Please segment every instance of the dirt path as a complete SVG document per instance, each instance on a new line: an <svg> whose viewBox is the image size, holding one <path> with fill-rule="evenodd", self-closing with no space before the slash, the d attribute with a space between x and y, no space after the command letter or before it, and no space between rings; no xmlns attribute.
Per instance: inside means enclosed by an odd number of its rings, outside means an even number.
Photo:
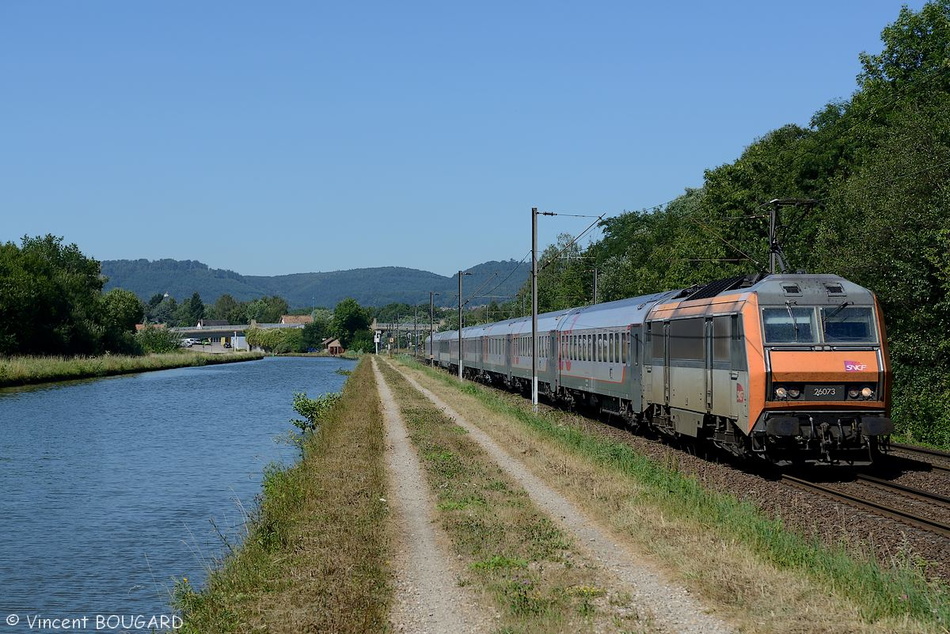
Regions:
<svg viewBox="0 0 950 634"><path fill-rule="evenodd" d="M703 605L683 588L671 583L618 540L584 514L566 498L550 487L528 470L522 462L507 452L479 428L473 425L447 404L397 367L393 365L411 384L458 424L469 432L471 438L482 446L504 471L524 488L533 502L552 517L557 524L574 537L579 547L614 577L629 591L639 609L654 615L655 623L670 632L719 634L733 631L728 625L707 613Z"/></svg>
<svg viewBox="0 0 950 634"><path fill-rule="evenodd" d="M433 515L434 503L423 476L423 471L393 396L373 358L373 368L382 405L386 428L387 464L392 484L388 499L395 516L400 543L396 548L394 606L391 618L394 631L410 633L438 633L483 632L492 630L492 619L485 609L479 609L476 598L458 585L445 537L438 528Z"/></svg>

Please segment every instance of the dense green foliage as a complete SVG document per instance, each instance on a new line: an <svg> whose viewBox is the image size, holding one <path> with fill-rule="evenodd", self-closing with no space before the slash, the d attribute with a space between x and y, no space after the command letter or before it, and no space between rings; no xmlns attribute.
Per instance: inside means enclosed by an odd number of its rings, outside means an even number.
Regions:
<svg viewBox="0 0 950 634"><path fill-rule="evenodd" d="M134 295L117 288L103 295L103 283L98 262L83 255L75 245L64 245L61 238L48 235L44 237L23 237L20 247L10 241L0 246L0 354L63 355L91 355L106 352L135 352L134 325L141 319L142 307Z"/></svg>
<svg viewBox="0 0 950 634"><path fill-rule="evenodd" d="M359 333L367 333L370 322L369 312L360 306L354 298L347 298L338 303L334 311L330 326L331 335L339 339L341 344L345 348L349 348L355 337Z"/></svg>
<svg viewBox="0 0 950 634"><path fill-rule="evenodd" d="M207 301L217 304L218 298L227 295L239 302L248 302L262 297L275 296L285 298L291 307L333 306L349 296L365 306L382 306L397 302L415 303L428 302L429 292L437 292L443 306L456 303L457 278L414 269L389 267L271 276L245 276L228 270L210 269L200 261L143 260L102 261L102 273L108 277L106 288L119 287L133 291L143 300L156 296L187 297L196 292ZM506 261L491 261L466 269L473 274L465 279L466 288L481 289L484 295L513 297L528 275L529 267L524 262ZM479 304L492 298L482 297L475 302Z"/></svg>
<svg viewBox="0 0 950 634"><path fill-rule="evenodd" d="M152 325L144 328L135 334L136 341L143 352L157 354L174 352L181 347L181 337L178 333L171 331L166 328Z"/></svg>
<svg viewBox="0 0 950 634"><path fill-rule="evenodd" d="M308 351L303 342L303 329L297 328L252 328L246 331L246 340L249 345L274 354L305 352Z"/></svg>
<svg viewBox="0 0 950 634"><path fill-rule="evenodd" d="M933 0L916 13L905 6L882 34L885 49L878 55L862 54L858 89L849 101L829 104L816 113L808 127L786 125L753 142L735 162L706 171L704 185L659 208L627 213L602 221L603 237L581 252L562 239L544 252L539 277L539 307L542 312L591 302L593 267L599 270L599 299L603 301L684 287L711 280L764 271L769 259L767 203L774 199L814 199L815 206L782 207L780 239L792 270L839 274L876 292L884 309L895 372L895 417L901 433L913 439L950 447L950 225L950 14L950 0ZM521 290L530 298L530 287Z"/></svg>
<svg viewBox="0 0 950 634"><path fill-rule="evenodd" d="M321 421L338 402L343 394L329 392L319 396L315 399L309 399L305 393L295 393L293 397L293 408L303 419L292 419L291 422L303 433L316 431Z"/></svg>

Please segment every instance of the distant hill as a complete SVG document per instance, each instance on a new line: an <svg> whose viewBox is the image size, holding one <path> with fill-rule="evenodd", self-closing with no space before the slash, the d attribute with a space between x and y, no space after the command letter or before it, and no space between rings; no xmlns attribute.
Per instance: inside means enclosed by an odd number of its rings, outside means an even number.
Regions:
<svg viewBox="0 0 950 634"><path fill-rule="evenodd" d="M383 306L396 302L418 305L428 302L430 291L438 293L437 305L450 306L457 302L458 276L447 277L421 270L398 267L386 267L275 276L245 276L229 270L213 269L198 261L165 259L153 261L140 259L136 260L106 260L101 262L102 273L108 278L105 289L122 288L133 292L145 302L155 294L167 293L181 302L197 291L205 303L214 303L221 295L229 294L238 301L249 301L260 297L276 295L285 298L292 308L314 306L334 307L341 299L351 297L364 306ZM483 304L494 298L501 302L508 297L514 296L528 278L531 266L511 260L487 262L467 269L473 274L463 279L463 294L467 300L472 292L478 291L481 296L471 300L475 304Z"/></svg>

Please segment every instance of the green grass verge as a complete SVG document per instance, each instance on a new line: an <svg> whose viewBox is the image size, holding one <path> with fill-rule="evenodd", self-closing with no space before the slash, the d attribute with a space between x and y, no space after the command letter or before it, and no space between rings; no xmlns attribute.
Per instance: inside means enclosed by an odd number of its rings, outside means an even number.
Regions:
<svg viewBox="0 0 950 634"><path fill-rule="evenodd" d="M814 579L820 586L830 588L852 600L862 611L862 616L872 622L887 617L909 617L946 628L950 623L950 589L943 583L928 581L921 571L912 567L883 568L877 561L857 558L843 548L834 547L785 529L781 521L767 517L752 504L730 496L704 489L696 480L638 454L628 446L593 436L573 427L559 423L556 416L532 413L529 403L513 404L492 390L473 383L460 384L454 377L410 360L403 360L407 365L425 372L431 377L473 396L489 409L509 417L595 463L609 468L634 480L643 487L642 496L671 516L694 522L718 534L722 539L742 544L780 569L794 569Z"/></svg>
<svg viewBox="0 0 950 634"><path fill-rule="evenodd" d="M93 378L183 367L200 366L263 359L262 353L250 352L236 352L224 354L208 354L186 351L140 356L108 355L96 357L0 357L0 387L10 387Z"/></svg>
<svg viewBox="0 0 950 634"><path fill-rule="evenodd" d="M386 630L391 599L389 516L385 502L386 480L382 416L369 360L360 363L345 385L340 399L321 418L316 431L303 435L301 461L288 468L271 467L266 472L261 496L244 543L210 573L204 589L196 590L184 579L177 584L174 603L184 618L183 633L274 632L326 632L357 633Z"/></svg>

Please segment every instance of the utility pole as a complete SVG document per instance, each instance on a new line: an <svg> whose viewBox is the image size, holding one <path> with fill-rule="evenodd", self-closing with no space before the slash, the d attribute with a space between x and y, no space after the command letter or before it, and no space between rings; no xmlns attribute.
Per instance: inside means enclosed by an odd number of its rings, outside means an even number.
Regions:
<svg viewBox="0 0 950 634"><path fill-rule="evenodd" d="M429 352L430 358L430 363L434 358L434 344L433 340L434 326L434 297L441 294L430 291L430 338L430 348Z"/></svg>
<svg viewBox="0 0 950 634"><path fill-rule="evenodd" d="M532 358L532 403L534 412L538 412L538 389L537 360L539 339L538 334L538 286L537 221L537 215L554 216L559 214L552 212L540 212L535 208L531 208L532 220L532 246L531 250L532 258L531 276L532 282L532 348L531 352ZM597 219L602 219L602 215Z"/></svg>
<svg viewBox="0 0 950 634"><path fill-rule="evenodd" d="M784 253L778 239L777 233L779 222L778 212L780 207L800 207L804 209L802 215L806 214L809 210L818 205L818 201L810 199L774 199L768 202L770 207L769 244L770 261L769 266L769 274L775 274L777 267L783 274L788 269Z"/></svg>
<svg viewBox="0 0 950 634"><path fill-rule="evenodd" d="M458 353L458 376L459 380L463 380L463 359L462 336L463 321L462 318L462 275L471 275L471 272L464 272L460 270L458 273Z"/></svg>
<svg viewBox="0 0 950 634"><path fill-rule="evenodd" d="M532 248L531 246L532 260L531 278L532 280L532 404L534 413L538 411L538 388L537 365L537 348L538 338L537 327L538 298L537 277L538 273L537 266L537 220L538 212L537 208L532 208L531 212L532 220Z"/></svg>

